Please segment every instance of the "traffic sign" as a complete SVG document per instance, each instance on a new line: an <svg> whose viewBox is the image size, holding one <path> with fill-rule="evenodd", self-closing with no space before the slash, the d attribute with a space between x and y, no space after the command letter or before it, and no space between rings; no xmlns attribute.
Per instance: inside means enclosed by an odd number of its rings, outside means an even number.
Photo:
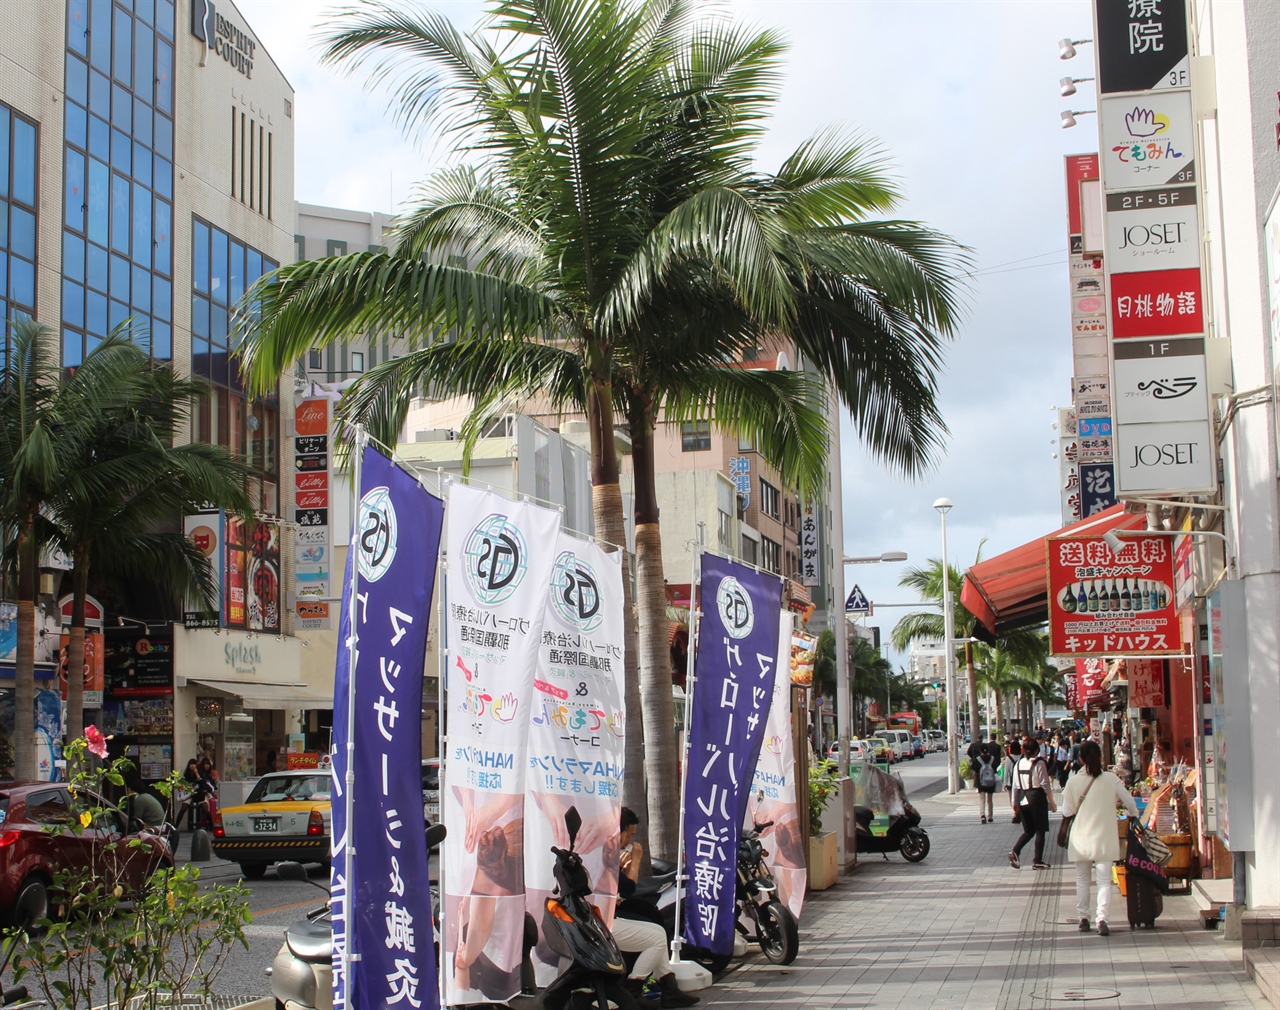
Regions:
<svg viewBox="0 0 1280 1010"><path fill-rule="evenodd" d="M871 615L871 605L858 585L854 585L850 593L846 602L846 613L857 615Z"/></svg>

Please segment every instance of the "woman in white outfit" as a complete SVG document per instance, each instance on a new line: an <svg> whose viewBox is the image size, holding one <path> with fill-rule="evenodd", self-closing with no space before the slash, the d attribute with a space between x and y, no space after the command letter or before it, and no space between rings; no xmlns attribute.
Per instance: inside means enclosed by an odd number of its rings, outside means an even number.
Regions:
<svg viewBox="0 0 1280 1010"><path fill-rule="evenodd" d="M1096 872L1097 889L1096 924L1099 935L1109 935L1108 919L1110 910L1112 864L1121 857L1121 848L1115 813L1117 805L1123 805L1132 819L1139 814L1135 801L1118 777L1112 772L1102 770L1100 746L1091 740L1082 746L1080 752L1081 769L1068 780L1063 796L1062 809L1064 816L1075 816L1069 835L1068 859L1076 865L1077 910L1080 932L1089 932L1091 872Z"/></svg>

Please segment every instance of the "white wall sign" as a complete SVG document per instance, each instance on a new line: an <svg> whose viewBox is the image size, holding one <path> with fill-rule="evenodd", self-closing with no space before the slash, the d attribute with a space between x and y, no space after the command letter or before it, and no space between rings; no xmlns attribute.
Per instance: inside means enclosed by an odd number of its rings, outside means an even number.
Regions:
<svg viewBox="0 0 1280 1010"><path fill-rule="evenodd" d="M1209 416L1205 357L1201 354L1164 358L1117 358L1114 363L1117 392L1115 418L1118 423L1206 420Z"/></svg>
<svg viewBox="0 0 1280 1010"><path fill-rule="evenodd" d="M1099 112L1101 145L1100 157L1105 188L1109 191L1141 186L1167 186L1194 183L1194 125L1190 92L1185 91L1151 93L1102 99Z"/></svg>
<svg viewBox="0 0 1280 1010"><path fill-rule="evenodd" d="M1194 185L1150 190L1125 191L1107 194L1107 261L1115 273L1180 268L1200 267L1200 234Z"/></svg>
<svg viewBox="0 0 1280 1010"><path fill-rule="evenodd" d="M1115 468L1119 495L1160 492L1205 492L1213 490L1215 485L1212 423L1207 420L1138 424L1118 424L1115 433L1116 459Z"/></svg>

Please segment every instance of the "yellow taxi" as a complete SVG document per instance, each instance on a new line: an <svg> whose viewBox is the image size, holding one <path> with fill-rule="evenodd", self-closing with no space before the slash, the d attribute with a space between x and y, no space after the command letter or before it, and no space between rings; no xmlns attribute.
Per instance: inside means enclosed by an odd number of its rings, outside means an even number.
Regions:
<svg viewBox="0 0 1280 1010"><path fill-rule="evenodd" d="M214 815L212 850L220 858L239 863L244 877L251 880L261 879L269 865L279 861L317 862L328 864L331 852L331 774L326 770L307 769L266 774L256 783L245 803L220 810Z"/></svg>

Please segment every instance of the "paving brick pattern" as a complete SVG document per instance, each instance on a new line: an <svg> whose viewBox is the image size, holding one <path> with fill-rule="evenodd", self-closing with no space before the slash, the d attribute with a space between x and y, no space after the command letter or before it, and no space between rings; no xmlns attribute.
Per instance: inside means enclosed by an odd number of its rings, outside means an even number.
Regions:
<svg viewBox="0 0 1280 1010"><path fill-rule="evenodd" d="M908 864L898 855L864 857L856 872L829 891L809 896L800 927L800 956L787 969L770 965L756 951L703 994L703 1004L724 1010L800 1007L815 1010L1055 1010L1059 1008L1195 1008L1201 1010L1270 1010L1258 987L1244 974L1239 944L1226 944L1218 933L1201 929L1192 898L1169 897L1155 931L1129 931L1123 898L1113 893L1111 937L1078 933L1074 911L1074 868L1065 864L1049 833L1050 871L1031 870L1031 846L1024 850L1024 869L1014 872L1004 858L1020 830L1002 813L995 824L981 825L972 804L919 802L933 848L922 864Z"/></svg>

